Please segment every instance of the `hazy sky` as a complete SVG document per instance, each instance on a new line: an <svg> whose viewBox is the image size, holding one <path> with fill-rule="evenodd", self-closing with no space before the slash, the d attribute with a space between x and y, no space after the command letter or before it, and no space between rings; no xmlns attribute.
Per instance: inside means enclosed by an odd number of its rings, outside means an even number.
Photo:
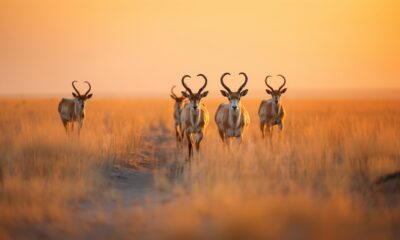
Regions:
<svg viewBox="0 0 400 240"><path fill-rule="evenodd" d="M236 74L244 70L250 76L249 87L253 92L264 90L264 75L281 73L287 76L289 90L306 89L311 90L324 89L355 89L400 88L400 0L321 0L229 1L203 0L199 1L181 0L164 1L92 0L35 0L0 0L0 94L56 94L71 95L71 80L91 81L95 92L106 94L156 94L168 92L172 84L179 84L181 75L203 73L209 77L209 88L213 93L220 89L219 78L222 73L228 71L232 73L232 86L238 86L240 82ZM196 88L202 81L193 79L192 85Z"/></svg>

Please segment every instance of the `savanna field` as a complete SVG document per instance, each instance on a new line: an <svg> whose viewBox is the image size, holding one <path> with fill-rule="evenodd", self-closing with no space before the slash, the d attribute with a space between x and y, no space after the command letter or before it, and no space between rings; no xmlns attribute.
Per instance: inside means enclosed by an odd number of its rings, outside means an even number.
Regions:
<svg viewBox="0 0 400 240"><path fill-rule="evenodd" d="M281 134L276 127L271 140L261 138L257 112L260 100L242 100L251 114L251 124L245 135L243 144L224 147L219 138L214 120L214 114L221 99L206 98L205 103L210 113L210 123L201 146L201 152L187 162L187 148L176 144L173 128L172 99L90 100L87 104L85 123L80 137L67 138L57 111L58 99L1 99L0 105L0 239L258 239L400 239L400 180L395 178L380 181L382 176L400 171L400 100L303 100L293 99L284 101L287 113L285 129Z"/></svg>

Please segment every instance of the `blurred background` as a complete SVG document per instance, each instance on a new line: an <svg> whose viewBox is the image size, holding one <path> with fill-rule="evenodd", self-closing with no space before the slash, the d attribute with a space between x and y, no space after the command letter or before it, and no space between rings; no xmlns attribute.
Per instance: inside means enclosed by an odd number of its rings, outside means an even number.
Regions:
<svg viewBox="0 0 400 240"><path fill-rule="evenodd" d="M231 86L238 86L241 82L236 74L244 70L249 76L249 97L260 97L264 95L264 79L267 74L284 74L288 80L288 97L396 97L400 91L400 2L393 0L380 1L376 0L326 1L307 0L259 1L189 1L173 0L169 1L85 0L54 1L50 0L31 1L27 0L0 0L0 96L69 96L72 89L70 85L72 80L91 81L96 97L153 97L168 96L171 85L180 83L181 75L203 73L209 77L209 89L212 96L219 96L219 78L223 72L231 72ZM195 88L201 85L202 81L193 79L190 84ZM274 78L272 84L279 85L280 78ZM87 87L82 83L81 88Z"/></svg>

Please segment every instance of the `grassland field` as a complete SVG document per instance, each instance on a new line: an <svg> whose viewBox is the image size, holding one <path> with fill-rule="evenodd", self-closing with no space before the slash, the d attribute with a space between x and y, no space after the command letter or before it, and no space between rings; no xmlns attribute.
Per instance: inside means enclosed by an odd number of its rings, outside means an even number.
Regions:
<svg viewBox="0 0 400 240"><path fill-rule="evenodd" d="M400 100L307 100L293 99L284 101L287 113L285 129L282 133L275 127L272 139L262 139L257 114L259 100L242 100L251 115L251 124L245 135L243 144L224 147L217 132L213 116L221 99L205 99L211 121L201 146L201 152L190 161L186 161L187 149L176 143L173 128L173 101L169 99L94 99L87 102L85 124L80 136L67 137L57 112L58 99L0 99L0 239L361 239L400 239L400 180L396 179L378 184L374 183L382 176L400 171Z"/></svg>

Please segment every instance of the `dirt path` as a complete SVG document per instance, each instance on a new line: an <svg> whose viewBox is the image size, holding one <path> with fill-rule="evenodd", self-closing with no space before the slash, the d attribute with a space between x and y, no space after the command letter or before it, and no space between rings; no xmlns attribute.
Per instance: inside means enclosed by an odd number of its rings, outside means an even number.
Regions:
<svg viewBox="0 0 400 240"><path fill-rule="evenodd" d="M174 137L167 126L162 121L156 125L152 126L146 134L143 137L142 141L143 145L138 156L137 162L141 166L140 170L127 167L115 167L107 173L110 182L111 192L124 206L141 205L151 203L157 203L167 201L170 197L168 193L160 191L159 186L156 186L155 173L156 171L165 170L169 171L169 161L176 158L180 153L177 148L176 142Z"/></svg>
<svg viewBox="0 0 400 240"><path fill-rule="evenodd" d="M116 166L110 169L105 172L106 186L96 198L101 200L93 203L82 203L77 217L82 223L86 223L95 227L86 230L82 239L108 239L119 238L124 235L119 232L122 226L118 226L118 219L120 211L125 209L128 210L134 207L148 208L152 208L156 205L164 204L170 201L174 197L172 193L161 188L157 182L158 171L164 171L166 178L174 178L176 169L176 159L185 157L177 146L174 136L169 129L164 123L160 122L149 129L142 138L143 147L140 151L137 161L140 169L129 167ZM97 226L97 220L100 212L102 222L100 227Z"/></svg>

